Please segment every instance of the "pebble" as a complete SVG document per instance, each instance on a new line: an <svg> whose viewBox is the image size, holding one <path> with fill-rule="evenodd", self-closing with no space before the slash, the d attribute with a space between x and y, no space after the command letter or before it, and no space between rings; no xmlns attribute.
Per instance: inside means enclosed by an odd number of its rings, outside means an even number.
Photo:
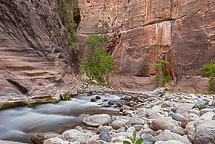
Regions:
<svg viewBox="0 0 215 144"><path fill-rule="evenodd" d="M214 97L210 95L190 94L179 92L181 93L170 93L164 90L166 88L157 88L155 91L139 94L126 91L124 96L119 102L113 101L108 101L109 106L115 106L119 110L122 115L118 116L108 115L94 115L84 118L84 122L88 123L88 127L92 126L96 126L98 131L88 130L80 126L64 132L63 135L59 136L56 139L50 138L46 142L59 141L65 142L70 141L73 143L83 143L83 141L89 144L105 144L109 143L116 144L121 144L125 140L130 141L133 137L133 132L137 131L137 138L143 138L145 144L191 144L190 140L194 142L194 144L207 144L215 141L214 125L215 117L215 111L213 106L210 106L215 103ZM96 97L89 100L93 102L102 98L101 96L95 96ZM107 101L104 97L103 101Z"/></svg>

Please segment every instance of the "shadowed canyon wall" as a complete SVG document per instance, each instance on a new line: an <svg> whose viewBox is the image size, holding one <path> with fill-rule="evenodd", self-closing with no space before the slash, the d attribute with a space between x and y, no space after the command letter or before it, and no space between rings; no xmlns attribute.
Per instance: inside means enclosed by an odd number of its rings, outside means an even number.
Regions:
<svg viewBox="0 0 215 144"><path fill-rule="evenodd" d="M84 45L84 40L86 40L87 36L96 32L95 27L99 25L104 21L109 24L110 45L109 50L115 61L116 74L112 75L110 78L109 85L116 88L121 88L139 90L148 90L156 87L156 82L154 81L155 69L154 65L162 59L164 59L168 61L170 65L168 68L169 72L174 78L176 87L189 91L207 91L208 79L201 77L200 67L204 64L215 61L215 0L79 0L79 6L81 9L81 14L82 20L79 27L80 52L82 56L86 56L87 49Z"/></svg>
<svg viewBox="0 0 215 144"><path fill-rule="evenodd" d="M59 5L57 0L39 0L41 1L33 0L1 0L0 3L0 102L26 99L26 95L31 98L36 97L43 97L51 95L58 90L65 89L70 87L74 77L72 74L78 71L78 51L70 47L66 28L62 23L59 11Z"/></svg>

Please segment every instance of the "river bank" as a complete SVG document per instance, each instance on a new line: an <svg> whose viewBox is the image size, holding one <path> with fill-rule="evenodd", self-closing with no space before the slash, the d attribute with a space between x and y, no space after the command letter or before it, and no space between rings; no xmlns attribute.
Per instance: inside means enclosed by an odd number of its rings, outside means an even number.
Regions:
<svg viewBox="0 0 215 144"><path fill-rule="evenodd" d="M182 92L170 91L163 88L158 88L153 91L145 92L136 92L112 90L108 88L104 88L100 87L83 85L83 90L79 93L85 93L84 98L88 97L86 101L87 101L91 104L97 103L100 107L107 108L118 111L118 115L111 113L101 112L97 113L88 113L88 115L82 115L81 123L71 129L68 129L57 134L49 133L41 133L35 134L32 138L33 143L58 144L66 144L70 143L79 144L94 144L117 143L121 144L125 140L130 141L135 130L137 133L137 138L143 138L145 143L148 144L204 144L213 143L215 136L214 132L215 128L215 103L213 94L191 94ZM117 98L113 98L108 99L107 97L112 97L109 95L116 96L117 94ZM106 93L110 94L105 97L101 97ZM100 95L96 95L96 93L100 93ZM97 108L92 111L98 110Z"/></svg>

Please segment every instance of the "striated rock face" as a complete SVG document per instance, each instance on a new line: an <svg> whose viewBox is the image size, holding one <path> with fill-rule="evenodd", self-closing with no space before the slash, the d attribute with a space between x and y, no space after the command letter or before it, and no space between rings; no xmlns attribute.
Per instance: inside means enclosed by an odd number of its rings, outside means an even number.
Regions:
<svg viewBox="0 0 215 144"><path fill-rule="evenodd" d="M70 87L69 83L73 83L73 78L71 74L78 71L78 60L77 51L70 47L67 35L58 12L58 0L16 0L11 1L9 0L1 0L0 3L0 101L2 102L6 101L21 100L27 99L25 95L37 97L38 96L45 96L49 95L54 91L58 89L65 89L65 86Z"/></svg>
<svg viewBox="0 0 215 144"><path fill-rule="evenodd" d="M201 83L199 83L200 69L203 64L209 63L215 60L215 25L214 21L215 15L215 1L211 0L206 0L202 1L196 0L130 0L79 0L79 7L81 8L82 20L79 29L79 34L81 50L80 51L82 56L86 56L87 48L83 46L84 41L89 34L95 33L95 26L101 24L104 19L109 25L110 45L109 50L115 61L116 75L112 82L110 82L110 86L119 87L117 88L123 87L134 80L124 80L114 81L115 78L120 80L120 77L146 77L155 75L155 70L154 66L159 60L163 59L167 60L170 64L168 68L170 76L171 74L177 82L179 87L191 91L202 91L207 90L207 79L201 78ZM149 86L146 84L137 82L144 90L144 85ZM190 84L184 85L188 79L189 83ZM139 86L136 85L132 88L139 87ZM156 87L153 84L151 88ZM132 89L131 85L128 89Z"/></svg>

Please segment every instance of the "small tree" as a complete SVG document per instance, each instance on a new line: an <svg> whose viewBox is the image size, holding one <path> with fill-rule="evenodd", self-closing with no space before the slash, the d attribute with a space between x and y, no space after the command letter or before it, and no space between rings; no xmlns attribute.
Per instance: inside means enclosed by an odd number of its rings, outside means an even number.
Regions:
<svg viewBox="0 0 215 144"><path fill-rule="evenodd" d="M108 73L114 71L114 66L113 68L114 63L111 56L108 55L107 51L105 46L107 41L104 37L100 36L91 35L87 41L86 39L86 43L91 49L91 53L89 57L85 60L81 60L81 67L82 69L90 79L91 82L93 79L96 80L99 85L106 85L106 82L108 78Z"/></svg>
<svg viewBox="0 0 215 144"><path fill-rule="evenodd" d="M214 83L215 71L215 64L211 63L209 64L202 65L204 66L200 69L203 74L203 76L205 76L209 78L209 86L208 90L211 91L215 91Z"/></svg>
<svg viewBox="0 0 215 144"><path fill-rule="evenodd" d="M166 68L166 64L167 66L168 62L164 60L160 60L160 63L156 64L155 65L156 68L158 72L156 75L156 76L155 80L157 81L161 81L159 85L159 86L163 86L161 87L165 86L165 84L169 82L171 79L172 81L172 76L169 75L167 70Z"/></svg>

